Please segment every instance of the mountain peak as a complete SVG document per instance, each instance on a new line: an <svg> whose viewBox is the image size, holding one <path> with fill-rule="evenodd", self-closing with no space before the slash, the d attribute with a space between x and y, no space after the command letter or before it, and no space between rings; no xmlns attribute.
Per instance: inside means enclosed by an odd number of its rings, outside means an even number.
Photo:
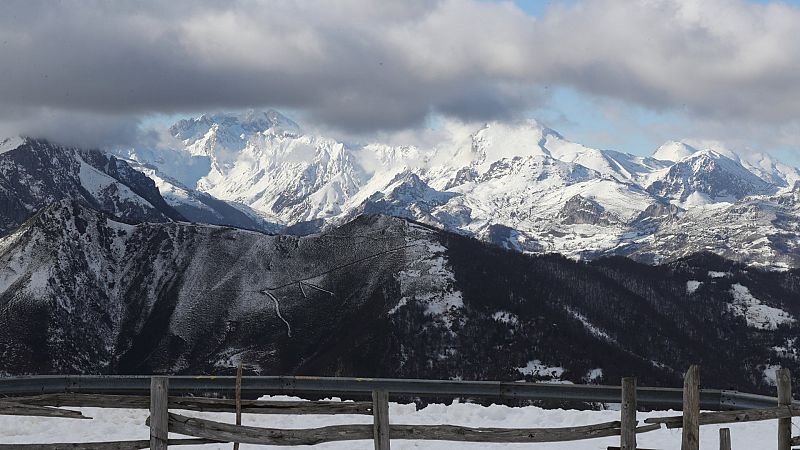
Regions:
<svg viewBox="0 0 800 450"><path fill-rule="evenodd" d="M301 130L298 124L274 109L263 111L251 109L246 111L237 113L221 112L209 114L204 114L198 117L181 120L170 127L170 134L181 140L188 141L195 141L205 136L211 128L223 129L228 134L239 136L263 132L271 129L297 133Z"/></svg>
<svg viewBox="0 0 800 450"><path fill-rule="evenodd" d="M774 191L774 187L756 175L749 171L738 162L712 149L704 149L682 159L669 168L660 179L646 189L657 196L673 199L682 203L701 204L720 202L732 202L753 194L767 194Z"/></svg>
<svg viewBox="0 0 800 450"><path fill-rule="evenodd" d="M542 155L549 156L549 152L544 148L549 137L560 139L561 135L532 119L512 124L506 124L498 122L487 123L473 135L472 144L473 151L477 151L481 163L486 165L506 158L523 157Z"/></svg>
<svg viewBox="0 0 800 450"><path fill-rule="evenodd" d="M653 154L653 158L664 161L677 162L690 156L698 151L695 147L679 141L668 141L659 147Z"/></svg>

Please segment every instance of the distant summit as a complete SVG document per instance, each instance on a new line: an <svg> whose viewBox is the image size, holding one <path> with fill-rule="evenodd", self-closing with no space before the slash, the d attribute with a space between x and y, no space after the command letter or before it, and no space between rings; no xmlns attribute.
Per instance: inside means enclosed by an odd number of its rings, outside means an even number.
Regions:
<svg viewBox="0 0 800 450"><path fill-rule="evenodd" d="M224 113L204 114L199 117L181 120L170 127L170 134L176 138L185 141L195 141L206 135L210 129L215 128L222 130L227 134L236 136L249 135L271 129L287 131L298 133L300 129L298 124L275 110L259 111L253 109L239 113Z"/></svg>
<svg viewBox="0 0 800 450"><path fill-rule="evenodd" d="M654 158L665 161L676 162L688 157L698 151L696 148L682 142L674 141L668 141L657 149L653 156Z"/></svg>
<svg viewBox="0 0 800 450"><path fill-rule="evenodd" d="M376 142L354 145L308 131L275 110L208 114L176 123L169 130L179 143L165 152L137 147L124 155L154 179L168 202L180 211L190 211L182 205L201 194L227 202L254 219L274 226L314 232L351 220L363 211L400 216L526 252L556 252L577 258L594 258L606 255L626 255L648 262L668 261L703 249L738 261L778 268L800 267L800 246L790 243L800 224L800 215L790 189L800 178L798 170L762 154L739 154L713 142L702 148L676 141L666 142L649 157L588 147L571 141L536 121L490 122L471 130L456 131L447 139L427 147Z"/></svg>

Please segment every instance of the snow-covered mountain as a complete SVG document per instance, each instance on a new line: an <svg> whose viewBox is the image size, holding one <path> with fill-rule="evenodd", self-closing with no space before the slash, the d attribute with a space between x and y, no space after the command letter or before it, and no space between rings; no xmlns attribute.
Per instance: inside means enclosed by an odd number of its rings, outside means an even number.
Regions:
<svg viewBox="0 0 800 450"><path fill-rule="evenodd" d="M790 235L800 222L795 209L783 203L800 179L800 172L763 154L737 154L720 145L700 149L681 142L668 142L649 157L591 148L572 142L534 121L515 123L490 123L476 130L452 133L451 137L430 148L373 143L353 145L303 131L296 123L274 111L252 112L241 114L217 114L181 121L169 129L179 143L169 150L129 149L122 156L150 167L165 198L175 207L182 201L167 180L177 180L185 189L203 192L222 200L246 205L268 222L306 233L349 221L363 212L397 215L495 243L502 246L530 252L556 252L584 258L618 254L655 262L669 260L698 251L712 251L744 262L773 267L798 267L798 238ZM757 232L763 244L751 243Z"/></svg>
<svg viewBox="0 0 800 450"><path fill-rule="evenodd" d="M258 214L245 205L222 201L202 192L186 188L176 181L163 179L155 169L96 150L80 149L53 144L42 140L17 138L0 140L0 235L10 232L41 208L61 199L76 200L130 223L181 220L232 226L269 232L276 231L281 228L266 221Z"/></svg>
<svg viewBox="0 0 800 450"><path fill-rule="evenodd" d="M58 200L65 199L75 200L107 213L125 222L161 222L183 219L180 214L168 205L161 196L153 181L123 161L99 151L85 150L54 145L47 142L29 139L7 139L0 142L0 225L0 236L16 228L39 210Z"/></svg>
<svg viewBox="0 0 800 450"><path fill-rule="evenodd" d="M227 373L241 361L249 373L557 381L618 383L620 377L634 372L643 384L674 386L689 363L702 363L704 375L719 387L764 392L770 390L776 364L800 371L797 347L800 318L798 271L770 272L748 268L706 253L660 266L651 266L616 257L582 264L557 255L529 256L401 219L384 216L364 216L313 236L274 236L235 228L179 222L124 224L77 201L62 200L43 209L0 243L0 373Z"/></svg>

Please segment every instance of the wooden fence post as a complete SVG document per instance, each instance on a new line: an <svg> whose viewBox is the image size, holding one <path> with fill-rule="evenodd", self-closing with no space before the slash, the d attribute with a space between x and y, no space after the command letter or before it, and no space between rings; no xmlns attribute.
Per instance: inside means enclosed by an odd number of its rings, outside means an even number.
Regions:
<svg viewBox="0 0 800 450"><path fill-rule="evenodd" d="M791 380L789 368L781 368L776 373L778 396L778 406L791 406L792 402ZM791 446L791 426L792 422L791 417L788 418L778 419L778 450L790 450Z"/></svg>
<svg viewBox="0 0 800 450"><path fill-rule="evenodd" d="M168 398L169 378L164 376L155 376L151 378L150 401L150 450L166 450L168 445Z"/></svg>
<svg viewBox="0 0 800 450"><path fill-rule="evenodd" d="M682 439L681 450L699 450L699 366L695 365L691 365L685 375L683 391L683 402Z"/></svg>
<svg viewBox="0 0 800 450"><path fill-rule="evenodd" d="M236 410L235 415L235 425L241 425L241 420L242 416L241 409L241 394L242 372L243 367L241 362L240 362L237 369L236 379L235 386L235 406ZM239 450L240 446L240 442L234 442L233 446L233 450Z"/></svg>
<svg viewBox="0 0 800 450"><path fill-rule="evenodd" d="M729 428L719 428L719 443L720 441L719 450L731 450L731 436Z"/></svg>
<svg viewBox="0 0 800 450"><path fill-rule="evenodd" d="M636 400L636 378L630 377L622 378L621 422L620 445L621 450L636 450L636 427L637 423L636 414L637 409Z"/></svg>
<svg viewBox="0 0 800 450"><path fill-rule="evenodd" d="M374 441L374 446L375 450L390 450L390 437L388 399L388 392L384 390L377 390L372 392L373 403Z"/></svg>

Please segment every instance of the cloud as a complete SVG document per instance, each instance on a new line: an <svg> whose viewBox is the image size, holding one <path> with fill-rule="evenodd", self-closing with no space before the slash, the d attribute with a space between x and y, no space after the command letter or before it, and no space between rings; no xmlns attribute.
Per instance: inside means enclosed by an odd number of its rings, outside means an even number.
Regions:
<svg viewBox="0 0 800 450"><path fill-rule="evenodd" d="M587 0L556 4L540 17L529 16L512 3L463 0L388 2L376 0L314 1L136 1L111 3L100 0L26 1L5 0L0 7L0 129L42 130L46 134L82 134L85 140L103 143L136 139L130 128L142 114L243 108L269 105L297 110L319 123L353 132L393 131L421 126L431 113L462 120L512 119L547 101L546 88L559 86L660 111L678 110L704 121L734 121L771 128L793 141L800 113L800 87L795 79L800 70L800 9L781 3L758 4L737 0Z"/></svg>
<svg viewBox="0 0 800 450"><path fill-rule="evenodd" d="M85 148L104 148L137 143L145 143L154 148L158 142L153 130L142 130L139 126L139 120L136 116L43 108L20 107L13 109L13 114L4 114L10 110L0 107L0 136L9 136L20 135L53 140L61 144Z"/></svg>

